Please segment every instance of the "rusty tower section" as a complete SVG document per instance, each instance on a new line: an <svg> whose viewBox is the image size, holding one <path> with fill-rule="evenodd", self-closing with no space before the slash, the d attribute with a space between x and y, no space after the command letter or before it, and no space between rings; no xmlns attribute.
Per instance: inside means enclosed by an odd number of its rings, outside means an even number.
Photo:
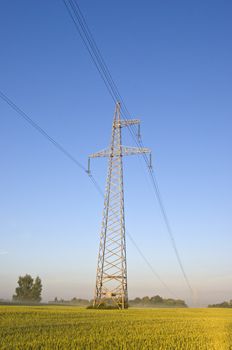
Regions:
<svg viewBox="0 0 232 350"><path fill-rule="evenodd" d="M108 157L108 171L104 201L104 207L102 224L100 238L100 243L97 266L94 302L94 306L98 307L103 303L114 305L121 309L128 308L127 274L126 251L125 226L124 203L123 172L123 156L140 154L145 153L150 153L150 150L146 148L139 148L122 146L122 137L121 133L122 127L138 124L139 125L140 121L136 119L130 120L121 120L120 111L120 103L117 102L113 120L111 142L109 148L90 155L89 158L104 157Z"/></svg>

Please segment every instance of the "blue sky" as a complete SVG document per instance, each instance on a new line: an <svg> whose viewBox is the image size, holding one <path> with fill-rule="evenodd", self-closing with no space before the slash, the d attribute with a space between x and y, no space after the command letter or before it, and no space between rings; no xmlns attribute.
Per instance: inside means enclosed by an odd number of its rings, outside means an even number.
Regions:
<svg viewBox="0 0 232 350"><path fill-rule="evenodd" d="M79 4L133 118L140 118L144 146L152 148L154 169L183 263L194 290L197 306L232 298L232 276L231 265L232 223L231 148L232 106L231 99L232 83L231 0L102 1L87 1L80 0ZM93 294L103 201L85 174L59 152L46 140L17 116L14 110L0 100L0 154L1 160L0 195L0 298L11 298L19 275L27 273L43 278L43 299L48 300L57 297L70 298L74 296L91 298ZM0 68L1 81L0 89L81 162L86 165L88 155L107 146L109 142L114 105L74 27L61 0L44 1L1 1L0 10L1 63ZM140 248L174 294L190 302L190 297L178 265L143 163L136 157L127 157L124 162L126 227ZM170 295L154 277L129 240L127 240L129 297L159 294L166 297ZM92 161L92 171L104 189L107 166L105 158ZM130 136L124 129L123 140L125 145L135 146Z"/></svg>

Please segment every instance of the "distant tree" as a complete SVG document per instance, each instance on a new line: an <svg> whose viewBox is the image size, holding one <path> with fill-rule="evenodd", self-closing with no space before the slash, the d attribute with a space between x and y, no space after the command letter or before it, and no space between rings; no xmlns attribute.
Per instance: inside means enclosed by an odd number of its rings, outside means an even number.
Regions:
<svg viewBox="0 0 232 350"><path fill-rule="evenodd" d="M34 281L33 278L28 274L24 275L26 276L19 276L18 282L18 287L16 287L15 292L16 294L13 295L13 301L26 302L40 302L41 300L42 284L41 279L37 276Z"/></svg>
<svg viewBox="0 0 232 350"><path fill-rule="evenodd" d="M149 304L150 302L150 298L147 296L146 296L142 298L142 303L145 304Z"/></svg>
<svg viewBox="0 0 232 350"><path fill-rule="evenodd" d="M224 301L224 302L217 304L208 305L209 308L232 308L232 303L230 302Z"/></svg>
<svg viewBox="0 0 232 350"><path fill-rule="evenodd" d="M164 303L163 302L163 298L158 295L157 295L153 297L151 297L151 303L158 304Z"/></svg>
<svg viewBox="0 0 232 350"><path fill-rule="evenodd" d="M141 303L142 299L141 301L141 298L137 297L133 300L133 302L138 304Z"/></svg>
<svg viewBox="0 0 232 350"><path fill-rule="evenodd" d="M129 305L134 307L138 306L139 307L143 306L144 307L187 307L187 306L184 300L174 299L168 298L170 299L165 299L158 295L154 296L153 295L150 299L148 296L146 296L142 298L138 298L138 297L132 300L129 300Z"/></svg>
<svg viewBox="0 0 232 350"><path fill-rule="evenodd" d="M42 286L42 282L40 278L37 276L34 281L32 288L32 296L31 294L32 298L32 301L39 302L41 301Z"/></svg>

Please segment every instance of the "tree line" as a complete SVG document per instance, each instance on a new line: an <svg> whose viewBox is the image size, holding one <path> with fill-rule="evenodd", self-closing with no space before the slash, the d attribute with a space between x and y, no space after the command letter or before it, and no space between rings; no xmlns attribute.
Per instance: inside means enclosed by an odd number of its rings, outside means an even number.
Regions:
<svg viewBox="0 0 232 350"><path fill-rule="evenodd" d="M166 299L158 295L150 297L146 296L142 298L136 297L135 299L131 300L129 300L129 306L138 307L187 307L187 306L184 300L178 299L174 299L170 298Z"/></svg>
<svg viewBox="0 0 232 350"><path fill-rule="evenodd" d="M232 308L232 300L228 301L230 302L225 301L221 303L217 304L211 304L207 306L210 308Z"/></svg>
<svg viewBox="0 0 232 350"><path fill-rule="evenodd" d="M18 281L18 287L16 287L15 292L12 298L12 302L25 303L40 303L42 298L41 299L42 287L42 282L39 276L33 279L31 275L27 274L24 276L19 276ZM129 306L134 307L187 307L185 301L180 299L170 299L172 298L165 299L158 295L150 297L146 296L141 298L137 297L135 299L129 300ZM78 298L75 297L70 300L59 299L55 296L54 300L49 302L49 304L65 304L81 306L89 306L93 304L93 300L90 300ZM209 307L229 307L227 306L223 306L209 305ZM229 306L232 307L232 302L231 300ZM218 305L224 305L226 302L223 303Z"/></svg>

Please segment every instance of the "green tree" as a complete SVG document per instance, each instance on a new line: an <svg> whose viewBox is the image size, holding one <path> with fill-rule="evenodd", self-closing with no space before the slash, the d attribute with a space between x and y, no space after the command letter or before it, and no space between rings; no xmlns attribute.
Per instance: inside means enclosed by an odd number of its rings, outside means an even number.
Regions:
<svg viewBox="0 0 232 350"><path fill-rule="evenodd" d="M137 297L133 300L133 302L138 304L141 303L141 298Z"/></svg>
<svg viewBox="0 0 232 350"><path fill-rule="evenodd" d="M13 301L26 302L40 302L41 300L42 284L41 279L37 276L34 281L33 278L28 274L24 275L26 276L19 276L18 282L18 287L16 287L15 292L16 294L13 295Z"/></svg>
<svg viewBox="0 0 232 350"><path fill-rule="evenodd" d="M33 284L31 293L32 301L39 302L41 301L42 286L42 282L40 278L37 276L35 279Z"/></svg>
<svg viewBox="0 0 232 350"><path fill-rule="evenodd" d="M146 296L142 298L142 303L145 304L149 304L150 302L150 298L147 296Z"/></svg>
<svg viewBox="0 0 232 350"><path fill-rule="evenodd" d="M158 295L151 297L151 303L158 304L164 303L163 302L163 298Z"/></svg>

